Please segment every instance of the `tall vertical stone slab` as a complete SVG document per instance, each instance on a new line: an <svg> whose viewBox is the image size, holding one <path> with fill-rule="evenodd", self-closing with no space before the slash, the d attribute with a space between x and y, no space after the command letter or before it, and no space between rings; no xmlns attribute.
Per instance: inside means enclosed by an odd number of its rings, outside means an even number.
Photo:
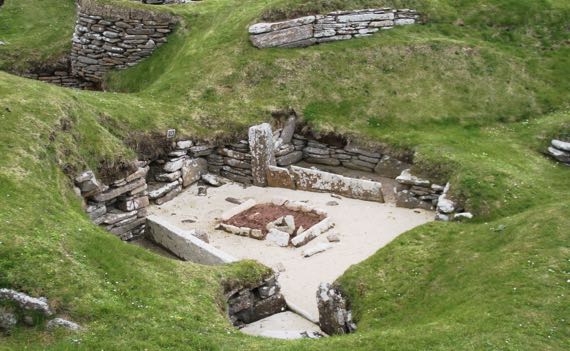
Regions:
<svg viewBox="0 0 570 351"><path fill-rule="evenodd" d="M269 169L269 166L275 166L276 162L274 152L274 145L272 129L269 123L264 123L259 125L251 127L249 130L249 143L252 156L252 172L254 185L259 186L267 186L267 173Z"/></svg>

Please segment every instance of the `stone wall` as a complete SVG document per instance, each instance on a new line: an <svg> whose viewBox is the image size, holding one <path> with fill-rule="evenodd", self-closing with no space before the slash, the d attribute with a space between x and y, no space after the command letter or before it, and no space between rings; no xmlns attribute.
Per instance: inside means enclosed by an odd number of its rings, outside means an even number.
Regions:
<svg viewBox="0 0 570 351"><path fill-rule="evenodd" d="M142 235L145 228L147 212L146 208L149 204L146 178L149 168L147 162L136 162L136 170L130 174L107 185L100 182L92 171L87 171L81 174L74 179L77 191L85 201L85 210L92 221L124 240L130 240Z"/></svg>
<svg viewBox="0 0 570 351"><path fill-rule="evenodd" d="M23 77L42 81L48 83L70 88L93 90L97 89L97 84L85 80L80 77L74 75L71 69L71 63L68 57L61 60L54 65L38 67L23 73L15 72L14 73Z"/></svg>
<svg viewBox="0 0 570 351"><path fill-rule="evenodd" d="M323 15L308 16L275 23L260 23L252 25L249 29L250 39L254 46L260 48L280 47L287 48L304 47L327 42L366 37L381 30L391 29L395 26L415 24L419 22L420 16L415 10L405 9L393 9L383 8L381 9L370 9L347 11L338 11Z"/></svg>
<svg viewBox="0 0 570 351"><path fill-rule="evenodd" d="M228 313L230 320L235 326L240 327L245 325L262 319L277 313L284 312L287 308L287 304L280 290L280 286L277 280L277 276L273 275L251 288L239 288L226 292L226 296L228 300Z"/></svg>
<svg viewBox="0 0 570 351"><path fill-rule="evenodd" d="M158 47L167 41L167 35L172 32L177 20L171 15L135 9L122 8L110 5L103 5L91 0L78 0L78 15L74 32L71 59L72 73L88 81L100 83L105 73L112 69L124 69L135 65L148 56Z"/></svg>

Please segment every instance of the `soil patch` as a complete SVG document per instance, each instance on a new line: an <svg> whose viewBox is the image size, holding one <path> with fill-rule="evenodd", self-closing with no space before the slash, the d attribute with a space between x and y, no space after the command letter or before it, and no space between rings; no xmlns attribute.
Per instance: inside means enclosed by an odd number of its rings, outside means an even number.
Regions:
<svg viewBox="0 0 570 351"><path fill-rule="evenodd" d="M239 227L243 227L262 230L265 235L268 232L266 228L267 224L283 217L290 215L294 217L296 230L295 233L301 227L308 229L315 225L326 217L314 213L295 211L288 209L282 206L278 206L273 204L259 204L250 209L238 214L223 223Z"/></svg>

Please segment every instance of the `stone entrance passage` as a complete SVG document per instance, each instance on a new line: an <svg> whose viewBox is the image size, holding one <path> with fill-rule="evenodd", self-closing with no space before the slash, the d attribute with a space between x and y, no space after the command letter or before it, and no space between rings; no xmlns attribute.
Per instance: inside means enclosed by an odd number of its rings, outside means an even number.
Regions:
<svg viewBox="0 0 570 351"><path fill-rule="evenodd" d="M230 183L217 188L208 188L207 196L199 196L199 187L195 185L189 188L173 200L160 206L151 207L149 211L152 216L185 230L207 232L210 245L238 259L254 259L274 269L279 275L278 280L289 309L316 323L318 319L317 302L315 296L321 282L333 282L349 267L367 258L402 233L434 219L434 215L432 211L398 208L393 204L353 199L327 193L320 193L278 188L266 188ZM280 246L278 242L237 235L217 229L225 212L236 208L236 202L247 203L272 203L277 197L295 203L299 203L326 211L328 219L334 223L333 228L317 236L303 246L297 247L293 245ZM293 333L289 322L280 324L276 322L287 316L277 316L270 320L257 322L258 324L245 329L259 335L289 337L299 333ZM301 325L296 330L306 328Z"/></svg>

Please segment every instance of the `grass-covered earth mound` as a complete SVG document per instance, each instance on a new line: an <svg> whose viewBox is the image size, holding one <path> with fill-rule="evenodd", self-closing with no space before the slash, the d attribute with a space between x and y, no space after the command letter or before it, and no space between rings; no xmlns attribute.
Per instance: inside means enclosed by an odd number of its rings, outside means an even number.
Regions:
<svg viewBox="0 0 570 351"><path fill-rule="evenodd" d="M41 328L18 328L8 337L0 336L0 350L145 350L306 349L435 350L566 350L570 348L569 306L570 238L570 170L542 155L551 138L570 130L570 2L563 0L394 1L338 0L207 0L186 5L148 6L124 0L102 2L171 12L183 19L168 43L135 68L111 74L105 81L106 92L77 92L8 74L57 60L69 51L75 15L74 0L6 0L0 11L0 87L0 286L48 297L58 312L85 326L81 333L49 332ZM153 133L176 127L179 134L205 139L229 139L245 132L250 124L269 120L271 110L293 107L315 130L347 134L364 141L415 150L416 172L452 181L454 194L478 217L470 223L430 223L404 234L366 261L349 269L338 281L351 300L359 330L353 335L315 340L283 341L246 336L233 328L224 314L223 286L248 283L268 272L254 261L216 267L175 262L123 242L92 224L83 212L68 177L87 168L104 170L136 157L135 145ZM394 29L369 38L294 50L284 49L256 50L248 42L247 26L253 23L339 9L365 8L378 6L413 7L424 14L428 24Z"/></svg>

